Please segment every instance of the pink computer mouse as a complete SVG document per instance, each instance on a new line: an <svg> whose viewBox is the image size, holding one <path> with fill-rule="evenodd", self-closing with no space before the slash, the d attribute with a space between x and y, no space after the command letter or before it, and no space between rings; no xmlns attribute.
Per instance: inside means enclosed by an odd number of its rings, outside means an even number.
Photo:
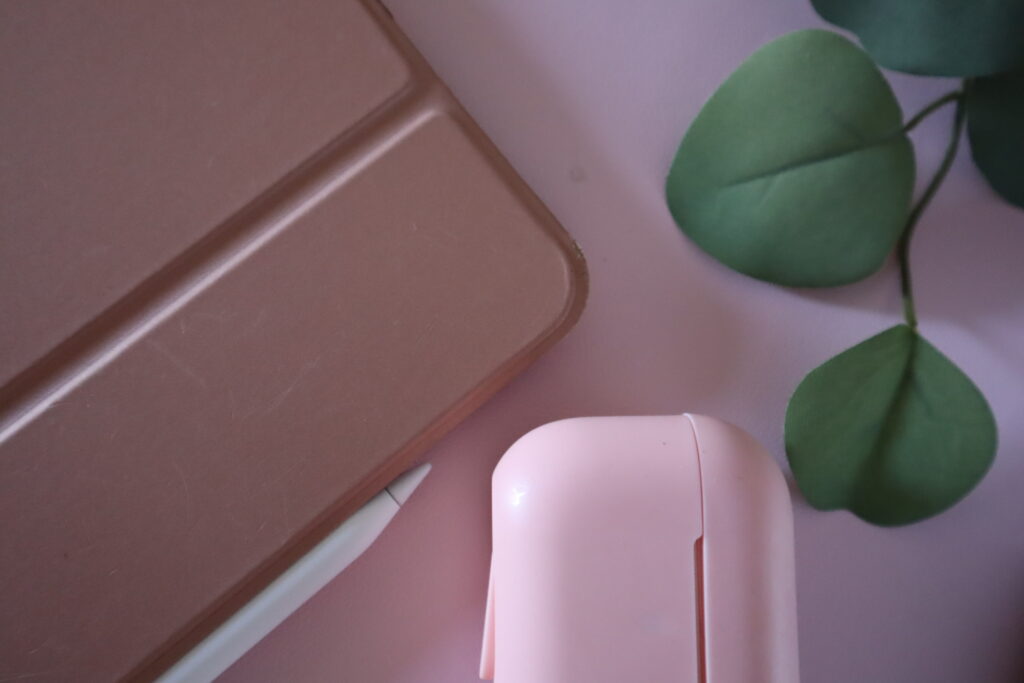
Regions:
<svg viewBox="0 0 1024 683"><path fill-rule="evenodd" d="M634 682L715 683L796 683L798 672L792 513L787 485L773 458L741 429L713 418L687 414L682 416L578 418L548 424L523 436L504 455L493 475L493 551L480 677L502 683L613 683Z"/></svg>

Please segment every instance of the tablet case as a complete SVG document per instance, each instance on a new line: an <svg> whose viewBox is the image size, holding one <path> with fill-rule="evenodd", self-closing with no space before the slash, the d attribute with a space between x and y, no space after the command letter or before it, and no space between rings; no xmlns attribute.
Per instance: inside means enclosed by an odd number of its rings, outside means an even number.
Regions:
<svg viewBox="0 0 1024 683"><path fill-rule="evenodd" d="M154 678L410 464L412 459L566 332L579 315L586 292L585 264L577 248L402 36L382 7L368 0L83 2L6 2L0 9L0 490L0 679L95 681Z"/></svg>

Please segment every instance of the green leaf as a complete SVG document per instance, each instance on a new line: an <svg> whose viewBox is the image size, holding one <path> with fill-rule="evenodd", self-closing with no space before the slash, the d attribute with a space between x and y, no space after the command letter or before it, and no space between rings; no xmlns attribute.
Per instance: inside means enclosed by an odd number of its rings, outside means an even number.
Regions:
<svg viewBox="0 0 1024 683"><path fill-rule="evenodd" d="M898 238L906 218L914 180L913 150L902 128L900 108L887 83L867 54L844 38L828 31L808 30L788 34L764 46L744 62L709 99L684 136L666 182L667 205L680 228L713 257L739 272L778 284L813 287L839 285L859 280L878 269Z"/></svg>
<svg viewBox="0 0 1024 683"><path fill-rule="evenodd" d="M988 75L1024 67L1024 4L1018 0L811 0L815 9L825 20L854 32L868 51L882 66L914 74L964 77Z"/></svg>
<svg viewBox="0 0 1024 683"><path fill-rule="evenodd" d="M1008 201L1024 209L1024 71L1011 74L977 79L969 86L967 98L968 132L974 161L993 188ZM1020 42L1024 45L1024 33Z"/></svg>
<svg viewBox="0 0 1024 683"><path fill-rule="evenodd" d="M810 504L819 509L847 508L866 521L881 525L907 524L936 514L955 504L981 480L993 460L996 446L996 424L984 396L965 374L909 326L897 325L845 351L809 373L792 396L786 413L785 436L787 455L798 484Z"/></svg>

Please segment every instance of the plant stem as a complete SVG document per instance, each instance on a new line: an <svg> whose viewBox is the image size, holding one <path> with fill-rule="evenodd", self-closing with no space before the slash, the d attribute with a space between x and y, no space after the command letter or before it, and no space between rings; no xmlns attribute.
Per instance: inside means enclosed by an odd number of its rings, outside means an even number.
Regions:
<svg viewBox="0 0 1024 683"><path fill-rule="evenodd" d="M906 133L911 131L922 121L932 113L946 104L963 98L964 90L957 90L946 94L932 102L909 120L903 127L902 132Z"/></svg>
<svg viewBox="0 0 1024 683"><path fill-rule="evenodd" d="M909 259L909 247L914 228L925 209L942 183L951 167L956 155L963 128L966 113L964 97L967 85L966 80L961 90L948 94L932 103L910 121L903 130L908 130L933 111L950 101L957 101L951 136L942 162L921 196L910 212L897 246L897 251L900 268L904 315L907 325L916 331L917 321L913 297Z"/></svg>

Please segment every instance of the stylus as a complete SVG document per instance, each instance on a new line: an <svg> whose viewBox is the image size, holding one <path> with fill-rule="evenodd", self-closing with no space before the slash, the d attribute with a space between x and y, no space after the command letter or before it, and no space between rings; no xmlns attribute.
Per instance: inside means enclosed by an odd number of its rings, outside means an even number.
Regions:
<svg viewBox="0 0 1024 683"><path fill-rule="evenodd" d="M161 683L206 683L213 680L357 558L373 543L429 472L430 464L423 464L401 475L354 514L175 664L157 680Z"/></svg>

